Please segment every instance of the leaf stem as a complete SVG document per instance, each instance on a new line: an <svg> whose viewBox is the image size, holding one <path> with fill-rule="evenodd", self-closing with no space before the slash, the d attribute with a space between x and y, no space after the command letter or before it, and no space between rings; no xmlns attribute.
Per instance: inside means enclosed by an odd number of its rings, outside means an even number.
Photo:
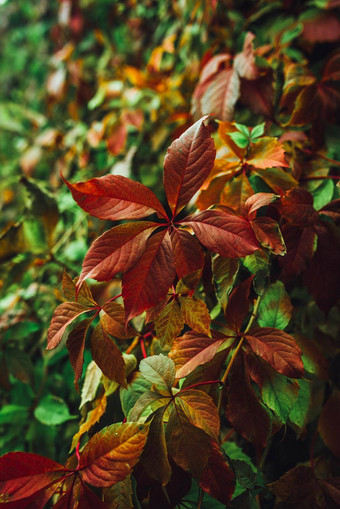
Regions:
<svg viewBox="0 0 340 509"><path fill-rule="evenodd" d="M223 382L220 380L212 380L214 381L199 382L191 385L180 390L176 395L176 396L182 392L186 391L195 387L211 384L215 384L217 383L221 384Z"/></svg>
<svg viewBox="0 0 340 509"><path fill-rule="evenodd" d="M144 359L148 357L147 354L145 347L144 338L141 337L140 340L140 344L142 352L143 357Z"/></svg>

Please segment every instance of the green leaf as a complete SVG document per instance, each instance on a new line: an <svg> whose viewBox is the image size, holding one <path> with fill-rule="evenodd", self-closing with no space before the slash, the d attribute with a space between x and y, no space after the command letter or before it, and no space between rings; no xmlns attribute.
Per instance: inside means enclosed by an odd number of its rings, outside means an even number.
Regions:
<svg viewBox="0 0 340 509"><path fill-rule="evenodd" d="M170 358L160 354L159 355L155 355L142 360L140 364L140 371L143 377L147 380L161 387L166 389L170 389L173 385L175 378L175 364Z"/></svg>
<svg viewBox="0 0 340 509"><path fill-rule="evenodd" d="M0 425L5 424L13 424L17 422L27 421L26 420L28 416L29 410L26 406L10 404L2 407L0 411Z"/></svg>
<svg viewBox="0 0 340 509"><path fill-rule="evenodd" d="M293 307L284 285L280 280L270 286L261 300L259 307L257 320L260 326L265 327L274 327L282 330L285 329L291 319Z"/></svg>
<svg viewBox="0 0 340 509"><path fill-rule="evenodd" d="M292 410L289 415L289 421L297 426L301 432L304 430L307 421L308 413L311 403L311 392L312 386L311 382L307 380L302 379L298 381L300 387L297 399Z"/></svg>
<svg viewBox="0 0 340 509"><path fill-rule="evenodd" d="M122 409L126 418L130 411L134 406L137 401L145 392L149 390L151 386L151 382L147 380L139 373L137 373L132 381L128 384L127 388L120 387L120 397Z"/></svg>
<svg viewBox="0 0 340 509"><path fill-rule="evenodd" d="M298 23L297 25L292 28L289 29L284 32L281 38L281 43L284 44L285 44L291 41L297 37L302 33L303 29L303 25L302 23Z"/></svg>
<svg viewBox="0 0 340 509"><path fill-rule="evenodd" d="M249 138L250 132L247 126L235 122L234 124L235 126L241 134L242 133L245 137Z"/></svg>
<svg viewBox="0 0 340 509"><path fill-rule="evenodd" d="M246 148L248 146L249 142L249 137L246 137L243 133L235 132L231 132L233 133L228 133L230 137L235 143L238 147L242 148Z"/></svg>
<svg viewBox="0 0 340 509"><path fill-rule="evenodd" d="M78 417L70 414L68 408L66 404L62 399L52 395L48 395L40 400L39 404L34 411L34 415L37 420L43 424L51 426L58 425Z"/></svg>
<svg viewBox="0 0 340 509"><path fill-rule="evenodd" d="M265 123L261 123L253 128L251 132L250 137L251 142L257 141L255 140L260 137L264 134L264 131Z"/></svg>

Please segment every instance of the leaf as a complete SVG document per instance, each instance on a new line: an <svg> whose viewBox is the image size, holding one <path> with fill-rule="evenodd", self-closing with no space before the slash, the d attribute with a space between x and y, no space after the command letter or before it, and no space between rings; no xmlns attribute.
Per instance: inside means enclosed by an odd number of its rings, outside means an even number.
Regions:
<svg viewBox="0 0 340 509"><path fill-rule="evenodd" d="M127 339L137 335L136 331L130 324L125 327L125 311L122 305L115 302L107 301L102 307L102 313L100 317L101 323L105 331L111 335L119 339Z"/></svg>
<svg viewBox="0 0 340 509"><path fill-rule="evenodd" d="M145 249L145 253L131 269L123 275L123 297L128 320L134 317L158 303L161 299L165 297L175 277L175 272L172 249L169 235L167 231L162 231L155 234L148 239Z"/></svg>
<svg viewBox="0 0 340 509"><path fill-rule="evenodd" d="M28 418L29 412L29 408L23 405L9 404L5 404L0 410L0 425L7 424L13 424L19 423L24 421Z"/></svg>
<svg viewBox="0 0 340 509"><path fill-rule="evenodd" d="M139 368L141 373L145 379L163 388L170 390L174 384L175 378L175 367L174 363L170 358L163 355L164 354L155 355L141 360Z"/></svg>
<svg viewBox="0 0 340 509"><path fill-rule="evenodd" d="M322 409L319 419L318 426L318 430L323 440L326 445L336 457L340 458L340 448L338 431L340 423L340 392L338 389L334 389L331 395Z"/></svg>
<svg viewBox="0 0 340 509"><path fill-rule="evenodd" d="M262 246L269 249L273 254L282 256L286 254L286 247L278 223L270 217L257 217L250 222L252 228L254 232L257 239Z"/></svg>
<svg viewBox="0 0 340 509"><path fill-rule="evenodd" d="M257 168L263 169L277 167L290 167L285 160L285 153L283 145L275 138L268 137L264 137L257 141L252 144L247 158L247 163Z"/></svg>
<svg viewBox="0 0 340 509"><path fill-rule="evenodd" d="M163 407L156 410L153 415L149 431L148 438L141 457L141 462L148 474L154 479L161 482L162 486L166 486L170 480L172 471L168 458L163 421L164 415L166 408L164 405Z"/></svg>
<svg viewBox="0 0 340 509"><path fill-rule="evenodd" d="M147 380L138 372L133 374L132 380L128 383L127 388L120 387L120 399L123 412L126 417L128 417L131 410L134 406L138 400L145 392L150 390L152 383Z"/></svg>
<svg viewBox="0 0 340 509"><path fill-rule="evenodd" d="M274 82L273 77L273 72L271 68L268 68L265 73L261 72L261 76L253 80L241 79L241 86L240 101L254 113L257 115L262 115L266 117L272 118L273 112L273 108L274 90L273 86Z"/></svg>
<svg viewBox="0 0 340 509"><path fill-rule="evenodd" d="M72 443L70 450L72 450L76 447L82 436L92 428L100 419L104 414L106 410L107 404L107 400L106 393L103 391L95 400L92 405L92 409L87 412L86 417L80 425L78 432L73 436Z"/></svg>
<svg viewBox="0 0 340 509"><path fill-rule="evenodd" d="M211 448L209 436L200 429L192 425L181 408L176 405L172 410L170 414L166 431L166 438L169 454L174 459L175 463L185 470L191 472L195 478L199 478L203 470L207 464Z"/></svg>
<svg viewBox="0 0 340 509"><path fill-rule="evenodd" d="M62 399L57 397L53 395L47 395L40 400L38 405L34 411L34 415L37 420L43 424L50 426L58 425L78 417L70 414L68 408L66 404Z"/></svg>
<svg viewBox="0 0 340 509"><path fill-rule="evenodd" d="M313 507L313 502L319 492L321 491L316 479L312 468L303 465L299 465L288 471L278 480L268 485L269 489L277 496L281 499L290 503L295 504L304 503L305 506Z"/></svg>
<svg viewBox="0 0 340 509"><path fill-rule="evenodd" d="M299 387L298 397L289 415L289 421L298 427L300 433L304 432L307 422L308 414L311 404L311 398L312 394L311 389L312 389L310 381L302 379L298 381L300 389Z"/></svg>
<svg viewBox="0 0 340 509"><path fill-rule="evenodd" d="M235 475L229 466L220 449L217 443L211 440L211 453L207 465L203 471L200 478L200 487L211 496L227 506L229 505L234 491L235 481Z"/></svg>
<svg viewBox="0 0 340 509"><path fill-rule="evenodd" d="M245 336L253 351L272 366L274 370L286 376L293 378L301 378L304 373L303 364L301 358L301 351L294 338L281 330L269 327L258 327L250 330Z"/></svg>
<svg viewBox="0 0 340 509"><path fill-rule="evenodd" d="M267 184L270 189L274 190L275 193L279 194L292 188L298 185L297 181L293 178L291 174L286 172L281 168L270 168L262 169L257 167L252 169L252 174L258 176Z"/></svg>
<svg viewBox="0 0 340 509"><path fill-rule="evenodd" d="M110 509L134 509L132 498L132 491L131 480L130 475L123 480L108 488L103 488L102 492L104 501Z"/></svg>
<svg viewBox="0 0 340 509"><path fill-rule="evenodd" d="M203 268L204 258L202 249L195 237L185 230L180 230L176 228L172 230L170 235L172 247L174 255L174 259L177 277L180 279L189 274Z"/></svg>
<svg viewBox="0 0 340 509"><path fill-rule="evenodd" d="M125 479L139 459L146 441L148 432L149 425L145 424L127 423L118 423L104 428L93 436L87 444L81 454L79 467L82 472L84 481L94 486L107 487Z"/></svg>
<svg viewBox="0 0 340 509"><path fill-rule="evenodd" d="M65 332L67 327L78 317L83 314L87 312L93 311L93 307L92 309L81 304L76 302L67 302L58 306L54 312L49 328L47 335L47 350L50 350L56 348L60 342Z"/></svg>
<svg viewBox="0 0 340 509"><path fill-rule="evenodd" d="M244 366L237 357L230 374L230 382L226 412L226 416L233 428L247 440L254 444L257 449L264 448L270 435L272 430L272 426L270 414L260 402L255 394L248 377L244 370Z"/></svg>
<svg viewBox="0 0 340 509"><path fill-rule="evenodd" d="M278 329L284 330L287 326L292 316L293 306L282 282L278 281L270 285L261 299L257 315L257 322L262 327L274 327Z"/></svg>
<svg viewBox="0 0 340 509"><path fill-rule="evenodd" d="M32 495L36 495L39 491L46 489L51 483L55 482L63 476L65 470L64 466L48 458L33 453L11 452L0 457L0 502L12 502L27 498Z"/></svg>
<svg viewBox="0 0 340 509"><path fill-rule="evenodd" d="M282 280L289 280L300 274L305 269L312 258L315 246L316 234L312 227L302 228L296 227L287 223L282 227L282 232L287 250L287 254L279 260L280 265L282 269Z"/></svg>
<svg viewBox="0 0 340 509"><path fill-rule="evenodd" d="M216 405L211 397L203 391L191 389L189 390L183 390L178 393L176 397L176 402L182 409L186 416L193 425L200 428L215 440L219 441L220 421Z"/></svg>
<svg viewBox="0 0 340 509"><path fill-rule="evenodd" d="M212 264L213 277L217 287L217 296L224 311L228 302L229 294L232 288L236 278L238 272L239 266L239 262L237 259L229 258L222 257L221 255L217 255L213 257Z"/></svg>
<svg viewBox="0 0 340 509"><path fill-rule="evenodd" d="M87 319L79 323L70 333L66 342L66 346L68 350L70 362L74 371L75 376L74 381L75 387L78 388L78 382L82 375L83 370L84 354L85 341L87 332L90 325L93 319Z"/></svg>
<svg viewBox="0 0 340 509"><path fill-rule="evenodd" d="M232 120L235 106L240 94L240 79L238 73L233 70L235 69L227 69L219 72L208 85L202 96L200 103L201 105L201 110L203 115L214 114L218 120L228 121Z"/></svg>
<svg viewBox="0 0 340 509"><path fill-rule="evenodd" d="M184 324L184 320L182 316L181 310L178 303L176 299L172 299L164 308L159 315L155 322L155 329L157 337L163 342L161 343L169 344L171 345L174 339L179 335L183 328Z"/></svg>
<svg viewBox="0 0 340 509"><path fill-rule="evenodd" d="M220 203L232 208L239 213L242 214L246 201L252 196L254 192L245 173L242 173L231 180L227 182L220 196Z"/></svg>
<svg viewBox="0 0 340 509"><path fill-rule="evenodd" d="M191 226L199 241L210 250L226 257L242 257L255 251L259 248L253 232L248 222L241 217L218 210L201 211L193 216L189 216L181 223Z"/></svg>
<svg viewBox="0 0 340 509"><path fill-rule="evenodd" d="M102 375L102 373L100 369L94 361L91 361L87 367L84 381L81 393L81 400L79 408L81 409L86 403L92 401L95 397Z"/></svg>
<svg viewBox="0 0 340 509"><path fill-rule="evenodd" d="M126 386L125 369L125 362L122 354L114 342L103 329L100 323L99 323L94 330L91 337L91 350L92 358L99 367L105 376L121 385Z"/></svg>
<svg viewBox="0 0 340 509"><path fill-rule="evenodd" d="M274 412L283 423L286 423L290 414L293 409L298 397L298 393L299 387L297 382L293 383L287 378L277 373L267 370L266 369L261 392L262 399L266 406L273 410Z"/></svg>
<svg viewBox="0 0 340 509"><path fill-rule="evenodd" d="M118 122L114 127L110 129L109 135L106 140L108 151L115 156L120 154L124 149L126 143L127 133L126 124L122 122Z"/></svg>
<svg viewBox="0 0 340 509"><path fill-rule="evenodd" d="M72 184L63 179L71 191L74 199L81 208L90 214L101 219L117 220L142 218L151 214L156 213L166 218L166 213L162 205L152 191L140 183L119 175L106 175L102 177L91 179L85 182L80 182Z"/></svg>
<svg viewBox="0 0 340 509"><path fill-rule="evenodd" d="M203 124L207 117L205 116L184 132L179 138L172 142L167 151L164 161L164 185L166 194L170 208L174 217L185 206L199 189L209 174L213 166L215 158L215 153L214 142L210 135L209 129Z"/></svg>
<svg viewBox="0 0 340 509"><path fill-rule="evenodd" d="M255 64L255 57L253 45L253 41L255 37L251 32L247 32L244 42L242 51L236 55L233 63L233 67L240 77L248 80L252 80L258 77L258 70Z"/></svg>
<svg viewBox="0 0 340 509"><path fill-rule="evenodd" d="M251 196L246 200L244 208L246 219L251 220L255 218L255 212L262 207L267 206L274 202L278 197L278 196L272 193L256 193Z"/></svg>
<svg viewBox="0 0 340 509"><path fill-rule="evenodd" d="M253 275L238 285L232 292L229 298L228 304L225 313L225 317L228 324L236 333L239 333L243 322L248 313L249 309L249 295L253 279Z"/></svg>
<svg viewBox="0 0 340 509"><path fill-rule="evenodd" d="M134 405L128 413L128 417L129 421L137 422L142 418L143 420L159 408L169 403L169 398L171 398L171 393L167 389L166 392L167 396L164 395L164 390L160 389L162 392L162 394L153 390L149 390L143 393L137 400Z"/></svg>
<svg viewBox="0 0 340 509"><path fill-rule="evenodd" d="M186 377L195 370L198 366L203 365L211 361L219 348L225 340L222 334L213 332L213 338L203 335L198 335L194 330L186 333L181 337L176 339L173 344L169 356L174 362L176 367L176 378L182 378Z"/></svg>
<svg viewBox="0 0 340 509"><path fill-rule="evenodd" d="M76 287L79 280L78 277L73 280L66 272L63 272L62 287L65 298L69 301L75 301L87 307L92 306L96 306L97 304L93 298L91 291L88 285L84 282L81 286L77 294Z"/></svg>
<svg viewBox="0 0 340 509"><path fill-rule="evenodd" d="M209 311L204 301L195 297L180 297L179 299L181 312L185 323L194 330L200 333L206 334L207 336L211 336L210 328L210 324L211 320Z"/></svg>
<svg viewBox="0 0 340 509"><path fill-rule="evenodd" d="M115 227L106 232L94 241L87 253L84 260L81 274L77 285L77 289L86 278L92 278L98 281L107 281L113 278L119 272L126 272L136 263L145 250L146 242L152 231L156 229L159 224L146 221L145 222L122 224Z"/></svg>
<svg viewBox="0 0 340 509"><path fill-rule="evenodd" d="M297 189L292 189L286 193L276 205L281 215L291 223L296 226L305 227L313 225L318 219L318 213L313 207L313 198L311 194L304 189L299 188Z"/></svg>

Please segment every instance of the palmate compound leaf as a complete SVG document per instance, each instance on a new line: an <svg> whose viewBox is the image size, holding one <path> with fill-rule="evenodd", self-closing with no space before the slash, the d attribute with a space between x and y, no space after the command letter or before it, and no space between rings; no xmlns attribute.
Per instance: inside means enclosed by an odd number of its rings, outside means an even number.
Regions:
<svg viewBox="0 0 340 509"><path fill-rule="evenodd" d="M259 249L259 245L248 221L243 218L221 210L208 210L186 217L181 224L190 226L201 243L210 250L226 257L242 257L252 253Z"/></svg>
<svg viewBox="0 0 340 509"><path fill-rule="evenodd" d="M64 466L52 460L34 453L10 452L0 458L0 502L14 502L35 495L42 490L46 490L52 484L63 477L65 470Z"/></svg>
<svg viewBox="0 0 340 509"><path fill-rule="evenodd" d="M98 281L106 281L112 279L118 272L127 272L137 261L144 252L147 240L150 235L159 225L156 223L146 221L142 222L133 222L116 226L103 234L94 241L86 255L84 260L81 274L77 286L78 289L86 278L92 278Z"/></svg>
<svg viewBox="0 0 340 509"><path fill-rule="evenodd" d="M160 355L155 355L142 360L140 363L140 372L145 379L165 389L170 390L174 384L175 378L175 365L173 361L168 357L162 354L158 354Z"/></svg>
<svg viewBox="0 0 340 509"><path fill-rule="evenodd" d="M76 302L67 302L58 306L54 312L50 325L47 336L47 350L54 349L60 342L67 327L78 317L83 314L88 312L95 311L95 309Z"/></svg>
<svg viewBox="0 0 340 509"><path fill-rule="evenodd" d="M85 447L81 454L79 467L81 471L84 481L94 486L103 487L108 487L126 478L130 473L133 467L138 461L144 447L148 435L149 424L125 423L117 423L103 429L92 437Z"/></svg>
<svg viewBox="0 0 340 509"><path fill-rule="evenodd" d="M177 139L171 144L167 151L164 161L164 185L166 194L170 208L174 217L185 206L199 189L209 174L213 166L216 152L214 146L214 142L210 135L209 129L203 123L208 117L207 115L199 120L188 129Z"/></svg>
<svg viewBox="0 0 340 509"><path fill-rule="evenodd" d="M119 175L106 175L99 178L94 178L85 182L81 182L72 184L64 180L71 191L74 199L81 208L90 214L101 219L117 220L142 218L155 213L166 218L166 212L156 196L152 191L140 183Z"/></svg>
<svg viewBox="0 0 340 509"><path fill-rule="evenodd" d="M304 373L304 369L301 357L302 353L294 338L281 330L270 327L258 327L248 331L245 337L253 351L263 359L267 361L272 367L276 371L290 378L301 378Z"/></svg>

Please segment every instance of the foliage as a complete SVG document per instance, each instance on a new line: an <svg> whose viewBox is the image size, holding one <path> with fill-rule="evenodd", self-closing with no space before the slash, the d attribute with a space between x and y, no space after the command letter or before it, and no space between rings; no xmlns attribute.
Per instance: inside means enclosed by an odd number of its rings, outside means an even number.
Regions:
<svg viewBox="0 0 340 509"><path fill-rule="evenodd" d="M335 508L340 506L339 381L340 200L337 173L340 157L336 131L340 108L339 1L290 2L187 0L183 2L64 0L54 5L8 0L0 5L1 31L10 28L1 52L5 70L0 119L2 160L0 257L1 261L0 426L0 506L11 508L160 508Z"/></svg>

